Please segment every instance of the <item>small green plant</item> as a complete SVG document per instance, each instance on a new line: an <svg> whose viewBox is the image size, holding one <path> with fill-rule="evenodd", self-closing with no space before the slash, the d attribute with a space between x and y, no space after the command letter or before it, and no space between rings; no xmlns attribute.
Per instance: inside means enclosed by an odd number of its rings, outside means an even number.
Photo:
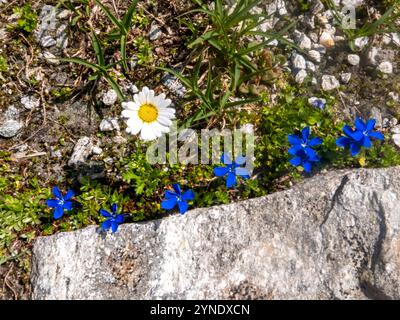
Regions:
<svg viewBox="0 0 400 320"><path fill-rule="evenodd" d="M111 31L112 32L106 36L110 40L119 40L122 59L122 64L125 69L128 73L129 69L127 62L128 61L126 52L127 40L130 29L133 21L132 18L136 10L136 7L139 0L133 0L128 8L126 13L121 21L113 15L109 9L98 0L95 0L96 4L100 6L100 7L109 19L114 25L115 29Z"/></svg>
<svg viewBox="0 0 400 320"><path fill-rule="evenodd" d="M15 29L23 31L30 33L35 30L35 29L37 25L37 13L33 10L31 5L30 4L26 4L22 7L17 7L13 9L14 14L17 14L19 17L16 23L9 26L10 29Z"/></svg>
<svg viewBox="0 0 400 320"><path fill-rule="evenodd" d="M112 68L118 64L122 64L125 71L129 71L127 60L128 62L126 51L127 39L132 23L132 18L135 12L137 4L139 0L133 0L127 10L127 11L122 20L117 19L105 5L99 0L94 0L113 24L115 27L107 36L107 40L119 40L121 54L122 58L121 60L111 64L107 64L104 53L105 51L102 42L93 30L91 33L92 45L96 56L97 64L80 58L65 58L59 59L62 61L75 63L83 65L93 70L95 72L90 76L89 80L96 80L103 78L107 81L117 94L119 99L124 102L125 98L112 72Z"/></svg>
<svg viewBox="0 0 400 320"><path fill-rule="evenodd" d="M137 54L138 62L139 65L147 64L151 62L152 60L152 49L151 45L149 41L143 37L138 37L134 39L133 43L136 48L138 52Z"/></svg>
<svg viewBox="0 0 400 320"><path fill-rule="evenodd" d="M107 81L117 94L120 101L124 101L125 98L120 88L111 71L114 66L121 62L118 62L106 65L105 60L104 51L102 47L101 43L95 32L92 32L92 45L96 55L97 60L97 64L88 61L80 58L59 58L60 61L62 61L80 64L93 70L95 72L90 76L89 80L97 80L103 77Z"/></svg>
<svg viewBox="0 0 400 320"><path fill-rule="evenodd" d="M187 126L215 115L220 116L229 108L259 100L258 98L236 98L237 91L241 84L265 72L265 68L260 68L251 56L264 49L271 41L276 40L286 45L296 46L283 37L295 23L290 24L278 32L265 32L256 30L258 26L271 17L264 14L254 14L250 11L262 1L260 0L239 0L233 8L225 8L222 0L216 0L214 9L210 9L202 0L193 0L200 8L191 10L184 14L201 14L205 15L207 27L200 36L187 45L192 51L191 55L194 66L190 76L186 77L182 73L170 68L159 68L176 76L190 91L194 98L199 100L198 109L187 121ZM257 42L248 41L250 37L260 37L264 39ZM189 30L193 29L189 23Z"/></svg>
<svg viewBox="0 0 400 320"><path fill-rule="evenodd" d="M7 60L4 56L0 55L0 80L5 81L4 77L3 79L2 73L6 73L8 70L8 66L9 68Z"/></svg>
<svg viewBox="0 0 400 320"><path fill-rule="evenodd" d="M362 37L368 37L380 34L385 34L394 32L398 32L398 27L396 23L400 16L400 11L398 6L394 5L390 6L382 16L372 22L368 21L359 26L354 29L346 28L342 28L343 23L343 19L338 9L332 0L326 0L326 2L332 11L338 26L339 26L349 42L349 46L352 51L357 51L355 44L355 39Z"/></svg>
<svg viewBox="0 0 400 320"><path fill-rule="evenodd" d="M132 20L133 24L141 29L145 29L150 23L150 21L143 9L144 8L139 8L139 9L135 15L133 15Z"/></svg>

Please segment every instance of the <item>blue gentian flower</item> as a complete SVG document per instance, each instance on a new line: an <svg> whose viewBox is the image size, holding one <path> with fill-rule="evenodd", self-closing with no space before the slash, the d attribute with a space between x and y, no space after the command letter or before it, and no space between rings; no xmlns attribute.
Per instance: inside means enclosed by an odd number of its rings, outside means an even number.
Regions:
<svg viewBox="0 0 400 320"><path fill-rule="evenodd" d="M375 119L370 119L365 123L361 118L357 118L355 122L355 131L348 125L343 126L343 131L346 136L343 136L337 139L336 142L337 146L346 148L350 148L351 154L354 158L360 151L362 147L369 148L373 147L372 146L371 138L378 140L384 140L384 136L381 132L373 131L375 127L376 121Z"/></svg>
<svg viewBox="0 0 400 320"><path fill-rule="evenodd" d="M64 209L68 211L72 210L73 204L71 198L75 195L74 191L70 190L67 192L65 196L62 195L58 187L56 186L54 187L53 188L53 195L57 198L55 199L49 199L45 202L50 208L54 208L54 212L53 217L54 219L58 219L62 217L64 213Z"/></svg>
<svg viewBox="0 0 400 320"><path fill-rule="evenodd" d="M117 208L118 210L117 204L112 204L112 213L109 213L107 210L101 209L99 211L103 217L107 218L109 219L106 220L101 224L101 228L105 231L109 230L111 228L113 234L117 231L119 224L123 223L124 221L124 214L117 214Z"/></svg>
<svg viewBox="0 0 400 320"><path fill-rule="evenodd" d="M221 162L226 166L216 167L214 169L214 174L218 177L223 177L227 175L226 183L226 187L229 188L233 187L236 183L236 177L239 176L246 180L250 178L248 171L245 167L241 167L246 161L246 157L242 156L238 156L234 161L231 160L228 154L223 153L221 157Z"/></svg>
<svg viewBox="0 0 400 320"><path fill-rule="evenodd" d="M319 98L313 97L308 100L311 105L321 110L323 110L324 109L326 104L326 100L322 98Z"/></svg>
<svg viewBox="0 0 400 320"><path fill-rule="evenodd" d="M305 172L310 173L312 168L312 164L321 161L313 147L321 145L323 141L321 138L317 137L310 139L310 127L306 127L301 131L301 135L292 134L288 136L288 141L293 146L289 149L288 153L294 156L289 162L294 166L301 166L304 168Z"/></svg>
<svg viewBox="0 0 400 320"><path fill-rule="evenodd" d="M186 202L193 200L195 197L195 193L191 190L187 190L187 191L183 193L179 184L173 184L172 186L174 190L175 191L167 190L165 192L165 200L161 202L161 207L166 210L170 210L174 208L176 206L178 206L179 210L182 215L188 210L188 203Z"/></svg>

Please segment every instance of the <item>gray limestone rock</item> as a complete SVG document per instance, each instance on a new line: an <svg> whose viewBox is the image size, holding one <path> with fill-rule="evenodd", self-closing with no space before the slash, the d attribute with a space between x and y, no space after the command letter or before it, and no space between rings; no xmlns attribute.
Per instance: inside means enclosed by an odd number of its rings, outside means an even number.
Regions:
<svg viewBox="0 0 400 320"><path fill-rule="evenodd" d="M121 225L117 233L101 234L94 225L78 231L38 238L33 246L32 299L322 299L400 299L400 167L386 169L352 170L333 172L316 176L287 190L264 197L227 205L192 210L183 215L172 215L161 220Z"/></svg>

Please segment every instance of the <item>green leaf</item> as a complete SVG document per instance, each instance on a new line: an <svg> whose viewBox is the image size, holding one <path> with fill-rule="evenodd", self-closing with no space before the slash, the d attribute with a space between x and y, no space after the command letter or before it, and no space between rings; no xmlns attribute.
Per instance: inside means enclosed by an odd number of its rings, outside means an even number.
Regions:
<svg viewBox="0 0 400 320"><path fill-rule="evenodd" d="M122 59L122 64L126 72L130 71L127 63L127 56L126 52L127 38L125 35L122 35L120 41L120 47Z"/></svg>
<svg viewBox="0 0 400 320"><path fill-rule="evenodd" d="M118 19L113 15L109 9L100 2L100 0L94 0L99 7L100 5L100 7L113 24L119 29L120 29L121 33L126 34L127 32L124 27Z"/></svg>
<svg viewBox="0 0 400 320"><path fill-rule="evenodd" d="M101 66L105 66L105 60L104 55L101 44L99 39L94 31L92 31L92 45L96 55L98 63Z"/></svg>
<svg viewBox="0 0 400 320"><path fill-rule="evenodd" d="M122 23L125 29L125 30L129 31L132 21L133 14L135 13L137 4L140 1L138 0L133 0L127 11L122 20Z"/></svg>

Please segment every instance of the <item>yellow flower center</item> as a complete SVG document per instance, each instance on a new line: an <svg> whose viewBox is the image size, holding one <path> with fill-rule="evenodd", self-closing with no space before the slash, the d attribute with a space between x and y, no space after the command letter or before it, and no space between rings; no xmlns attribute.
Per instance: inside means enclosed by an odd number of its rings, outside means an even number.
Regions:
<svg viewBox="0 0 400 320"><path fill-rule="evenodd" d="M149 123L153 122L157 119L158 115L158 109L152 104L144 104L140 106L138 113L139 118L144 122Z"/></svg>

